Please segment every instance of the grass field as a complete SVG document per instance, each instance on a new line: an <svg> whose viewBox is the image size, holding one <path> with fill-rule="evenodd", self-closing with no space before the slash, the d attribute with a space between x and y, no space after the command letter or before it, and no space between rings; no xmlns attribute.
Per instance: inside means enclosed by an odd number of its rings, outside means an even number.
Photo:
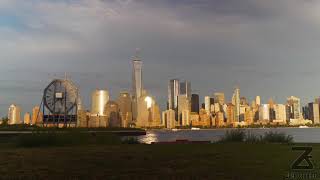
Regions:
<svg viewBox="0 0 320 180"><path fill-rule="evenodd" d="M182 145L107 145L75 146L69 147L51 147L25 148L3 147L0 150L0 170L1 178L42 179L216 179L245 180L282 179L292 162L300 154L291 150L292 145L278 144L257 144L235 143L220 143L222 144ZM313 160L320 161L320 144L313 145Z"/></svg>

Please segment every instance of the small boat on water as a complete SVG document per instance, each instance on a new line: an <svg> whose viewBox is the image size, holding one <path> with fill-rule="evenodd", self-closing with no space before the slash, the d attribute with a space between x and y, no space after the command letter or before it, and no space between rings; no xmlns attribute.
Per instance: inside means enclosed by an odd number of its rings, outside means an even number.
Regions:
<svg viewBox="0 0 320 180"><path fill-rule="evenodd" d="M192 127L191 130L200 130L200 128L198 128Z"/></svg>
<svg viewBox="0 0 320 180"><path fill-rule="evenodd" d="M175 132L178 131L180 130L175 128L171 130Z"/></svg>
<svg viewBox="0 0 320 180"><path fill-rule="evenodd" d="M302 126L299 126L299 128L308 128L310 127L303 125L305 126L300 125Z"/></svg>

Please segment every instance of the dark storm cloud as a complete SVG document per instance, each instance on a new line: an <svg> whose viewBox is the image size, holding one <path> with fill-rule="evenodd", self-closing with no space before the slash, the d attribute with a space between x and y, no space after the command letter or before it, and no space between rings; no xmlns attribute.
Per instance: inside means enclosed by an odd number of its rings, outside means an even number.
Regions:
<svg viewBox="0 0 320 180"><path fill-rule="evenodd" d="M314 1L282 0L181 0L177 1L165 0L83 0L77 1L69 0L49 1L38 0L26 1L4 0L0 2L0 11L6 14L0 18L0 47L3 51L0 55L0 80L5 81L0 87L1 115L5 114L10 103L22 104L24 111L28 111L41 100L41 91L47 85L51 78L64 76L64 72L68 72L71 77L79 87L86 106L90 107L90 92L96 88L106 88L110 90L113 99L117 97L119 90L131 89L131 60L136 48L140 48L143 62L144 85L150 94L156 97L164 108L167 92L167 83L170 78L179 78L192 81L193 90L203 96L218 91L225 91L229 98L235 85L240 85L242 95L251 98L259 94L265 101L270 97L275 97L278 102L283 102L287 96L293 95L300 96L303 100L308 101L319 95L316 80L319 71L320 17L320 2Z"/></svg>

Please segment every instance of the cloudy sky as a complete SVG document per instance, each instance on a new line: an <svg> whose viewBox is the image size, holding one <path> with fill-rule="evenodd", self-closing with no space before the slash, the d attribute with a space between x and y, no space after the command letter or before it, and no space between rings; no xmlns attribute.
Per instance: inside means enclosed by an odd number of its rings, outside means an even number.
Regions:
<svg viewBox="0 0 320 180"><path fill-rule="evenodd" d="M31 111L31 107L40 103L43 90L51 79L64 76L66 71L79 87L86 107L90 107L90 92L96 88L107 88L114 100L120 90L131 89L131 60L136 48L140 48L143 62L144 87L155 97L164 108L167 94L167 81L172 78L179 78L191 81L195 93L199 93L203 96L218 91L224 91L229 100L233 89L236 85L240 86L241 95L250 99L259 94L265 102L272 96L278 103L283 103L288 95L300 96L305 103L320 95L318 79L320 75L320 1L311 0L164 0L5 0L0 1L0 116L6 116L8 106L13 102L22 106L23 111Z"/></svg>

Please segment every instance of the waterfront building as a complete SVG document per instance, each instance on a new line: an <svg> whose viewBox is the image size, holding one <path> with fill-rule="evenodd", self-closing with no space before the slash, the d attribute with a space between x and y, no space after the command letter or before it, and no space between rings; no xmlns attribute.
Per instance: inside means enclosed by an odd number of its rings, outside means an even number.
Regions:
<svg viewBox="0 0 320 180"><path fill-rule="evenodd" d="M270 109L269 104L262 104L259 109L259 120L265 121L269 121L270 119Z"/></svg>
<svg viewBox="0 0 320 180"><path fill-rule="evenodd" d="M168 90L168 108L166 109L171 109L177 111L178 107L178 97L180 93L179 90L180 92L180 83L178 79L172 79L169 81Z"/></svg>
<svg viewBox="0 0 320 180"><path fill-rule="evenodd" d="M309 104L307 104L307 105L302 107L302 115L304 119L311 119L311 117L309 117Z"/></svg>
<svg viewBox="0 0 320 180"><path fill-rule="evenodd" d="M251 109L247 109L245 112L244 117L244 123L245 121L247 125L250 125L254 123L254 119L253 112Z"/></svg>
<svg viewBox="0 0 320 180"><path fill-rule="evenodd" d="M222 105L221 105L218 103L214 103L214 105L212 105L213 109L212 107L212 112L215 113L220 112L224 112L222 107L224 106Z"/></svg>
<svg viewBox="0 0 320 180"><path fill-rule="evenodd" d="M39 106L35 106L32 110L32 125L37 125L35 124L41 125L43 122L43 112L40 111L40 107Z"/></svg>
<svg viewBox="0 0 320 180"><path fill-rule="evenodd" d="M101 116L105 115L104 112L105 107L107 103L109 100L109 92L106 90L98 90L98 89L92 92L91 107L91 112L93 115L94 116Z"/></svg>
<svg viewBox="0 0 320 180"><path fill-rule="evenodd" d="M246 97L241 97L240 100L240 105L247 106L245 105L249 105L248 104Z"/></svg>
<svg viewBox="0 0 320 180"><path fill-rule="evenodd" d="M144 95L140 98L138 103L139 109L136 123L136 127L159 127L161 122L160 115L160 110L158 105L152 97Z"/></svg>
<svg viewBox="0 0 320 180"><path fill-rule="evenodd" d="M88 125L90 119L91 113L82 109L81 109L77 111L77 126L80 127L89 127L89 123Z"/></svg>
<svg viewBox="0 0 320 180"><path fill-rule="evenodd" d="M191 89L191 83L187 81L181 81L178 79L172 79L169 81L168 90L168 98L167 109L171 109L175 111L175 115L176 115L175 119L179 122L176 123L181 125L181 112L186 109L183 107L179 107L179 105L185 105L186 101L188 102L188 107L190 106L192 102ZM194 95L193 98L193 111L199 111L197 107L198 106L199 108L199 100L199 96ZM191 112L191 107L187 109ZM183 101L184 102L179 102L179 99Z"/></svg>
<svg viewBox="0 0 320 180"><path fill-rule="evenodd" d="M178 124L183 125L181 126L189 125L189 119L183 119L185 118L189 118L189 115L186 113L190 113L191 108L190 105L190 101L188 97L184 95L179 95L178 98ZM187 124L184 124L186 123L187 121ZM184 121L185 123L183 123Z"/></svg>
<svg viewBox="0 0 320 180"><path fill-rule="evenodd" d="M236 122L239 122L240 120L240 90L237 86L234 91L232 99L232 103L235 107L234 108L234 114L235 118L234 118Z"/></svg>
<svg viewBox="0 0 320 180"><path fill-rule="evenodd" d="M159 105L154 101L152 107L151 106L151 111L152 121L149 126L152 127L158 127L162 126L161 123L161 113Z"/></svg>
<svg viewBox="0 0 320 180"><path fill-rule="evenodd" d="M245 114L247 107L246 105L240 105L239 118L239 122L245 121Z"/></svg>
<svg viewBox="0 0 320 180"><path fill-rule="evenodd" d="M131 97L129 93L130 92L122 91L124 92L120 92L119 97L118 95L117 103L119 107L119 110L121 122L121 127L128 127L128 123L129 125L132 121L132 104Z"/></svg>
<svg viewBox="0 0 320 180"><path fill-rule="evenodd" d="M288 104L285 105L286 109L286 120L289 124L290 121L291 115L291 106Z"/></svg>
<svg viewBox="0 0 320 180"><path fill-rule="evenodd" d="M31 122L31 116L29 112L26 112L24 115L24 124L30 124Z"/></svg>
<svg viewBox="0 0 320 180"><path fill-rule="evenodd" d="M175 111L171 109L168 110L164 111L163 110L162 117L162 125L166 128L170 129L175 128L176 121L175 118Z"/></svg>
<svg viewBox="0 0 320 180"><path fill-rule="evenodd" d="M186 96L190 101L191 97L191 83L187 81L180 81L179 90L179 95L181 95Z"/></svg>
<svg viewBox="0 0 320 180"><path fill-rule="evenodd" d="M275 108L274 110L275 103L273 99L271 97L268 102L269 106L269 118L271 122L276 119Z"/></svg>
<svg viewBox="0 0 320 180"><path fill-rule="evenodd" d="M292 119L298 119L302 118L301 115L301 111L300 98L293 96L291 96L287 98L287 103L289 106L290 107L289 112L289 118Z"/></svg>
<svg viewBox="0 0 320 180"><path fill-rule="evenodd" d="M255 101L255 105L256 105L260 106L261 104L261 100L260 96L256 96Z"/></svg>
<svg viewBox="0 0 320 180"><path fill-rule="evenodd" d="M217 112L215 116L215 126L217 127L221 127L225 126L224 117L224 113L222 112Z"/></svg>
<svg viewBox="0 0 320 180"><path fill-rule="evenodd" d="M302 125L312 124L312 121L310 120L305 120L301 118L299 119L290 119L289 124L289 125L293 126Z"/></svg>
<svg viewBox="0 0 320 180"><path fill-rule="evenodd" d="M138 106L140 99L143 95L144 92L143 85L142 68L143 64L138 54L139 52L137 51L135 56L134 56L132 61L133 65L132 82L132 120L136 122L139 110L140 107Z"/></svg>
<svg viewBox="0 0 320 180"><path fill-rule="evenodd" d="M227 104L227 112L226 114L227 118L226 116L227 120L227 124L229 125L233 125L235 121L234 117L235 117L234 113L235 105L231 104L233 103L228 103L230 104Z"/></svg>
<svg viewBox="0 0 320 180"><path fill-rule="evenodd" d="M100 127L121 127L121 118L119 110L119 105L114 101L109 101L106 105L104 111L104 115L105 113L106 118L101 119L99 125L100 123Z"/></svg>
<svg viewBox="0 0 320 180"><path fill-rule="evenodd" d="M221 105L225 104L225 97L224 93L220 92L216 92L215 94L214 92L214 96L215 102L219 103Z"/></svg>
<svg viewBox="0 0 320 180"><path fill-rule="evenodd" d="M211 110L211 101L209 100L211 100L210 96L205 96L204 100L205 104L205 110L207 114L210 114Z"/></svg>
<svg viewBox="0 0 320 180"><path fill-rule="evenodd" d="M206 110L201 108L199 114L199 121L197 122L192 122L192 125L195 126L199 126L208 127L212 125L210 115L207 114Z"/></svg>
<svg viewBox="0 0 320 180"><path fill-rule="evenodd" d="M275 116L275 120L274 118L273 122L277 122L285 124L286 122L286 106L282 104L275 104L274 106Z"/></svg>
<svg viewBox="0 0 320 180"><path fill-rule="evenodd" d="M139 56L138 57L138 53L136 53L136 54L133 58L133 88L133 94L134 98L140 98L142 95L143 88L142 73L142 66L143 64Z"/></svg>
<svg viewBox="0 0 320 180"><path fill-rule="evenodd" d="M189 126L190 124L190 111L188 110L183 110L181 113L182 120L181 123L182 126Z"/></svg>
<svg viewBox="0 0 320 180"><path fill-rule="evenodd" d="M199 114L194 112L193 112L191 113L190 114L190 124L193 126L197 126L199 124L200 118Z"/></svg>
<svg viewBox="0 0 320 180"><path fill-rule="evenodd" d="M191 112L194 112L199 113L199 95L197 94L192 94L191 97Z"/></svg>
<svg viewBox="0 0 320 180"><path fill-rule="evenodd" d="M309 121L310 119L313 123L314 124L318 124L320 123L319 114L319 104L317 103L312 103L314 102L308 104L308 113Z"/></svg>
<svg viewBox="0 0 320 180"><path fill-rule="evenodd" d="M106 115L92 114L90 112L90 115L88 123L88 127L91 128L106 127L110 126L109 125L108 122L108 117Z"/></svg>
<svg viewBox="0 0 320 180"><path fill-rule="evenodd" d="M21 108L18 106L14 104L13 104L9 107L8 114L8 120L9 118L8 124L21 124Z"/></svg>

